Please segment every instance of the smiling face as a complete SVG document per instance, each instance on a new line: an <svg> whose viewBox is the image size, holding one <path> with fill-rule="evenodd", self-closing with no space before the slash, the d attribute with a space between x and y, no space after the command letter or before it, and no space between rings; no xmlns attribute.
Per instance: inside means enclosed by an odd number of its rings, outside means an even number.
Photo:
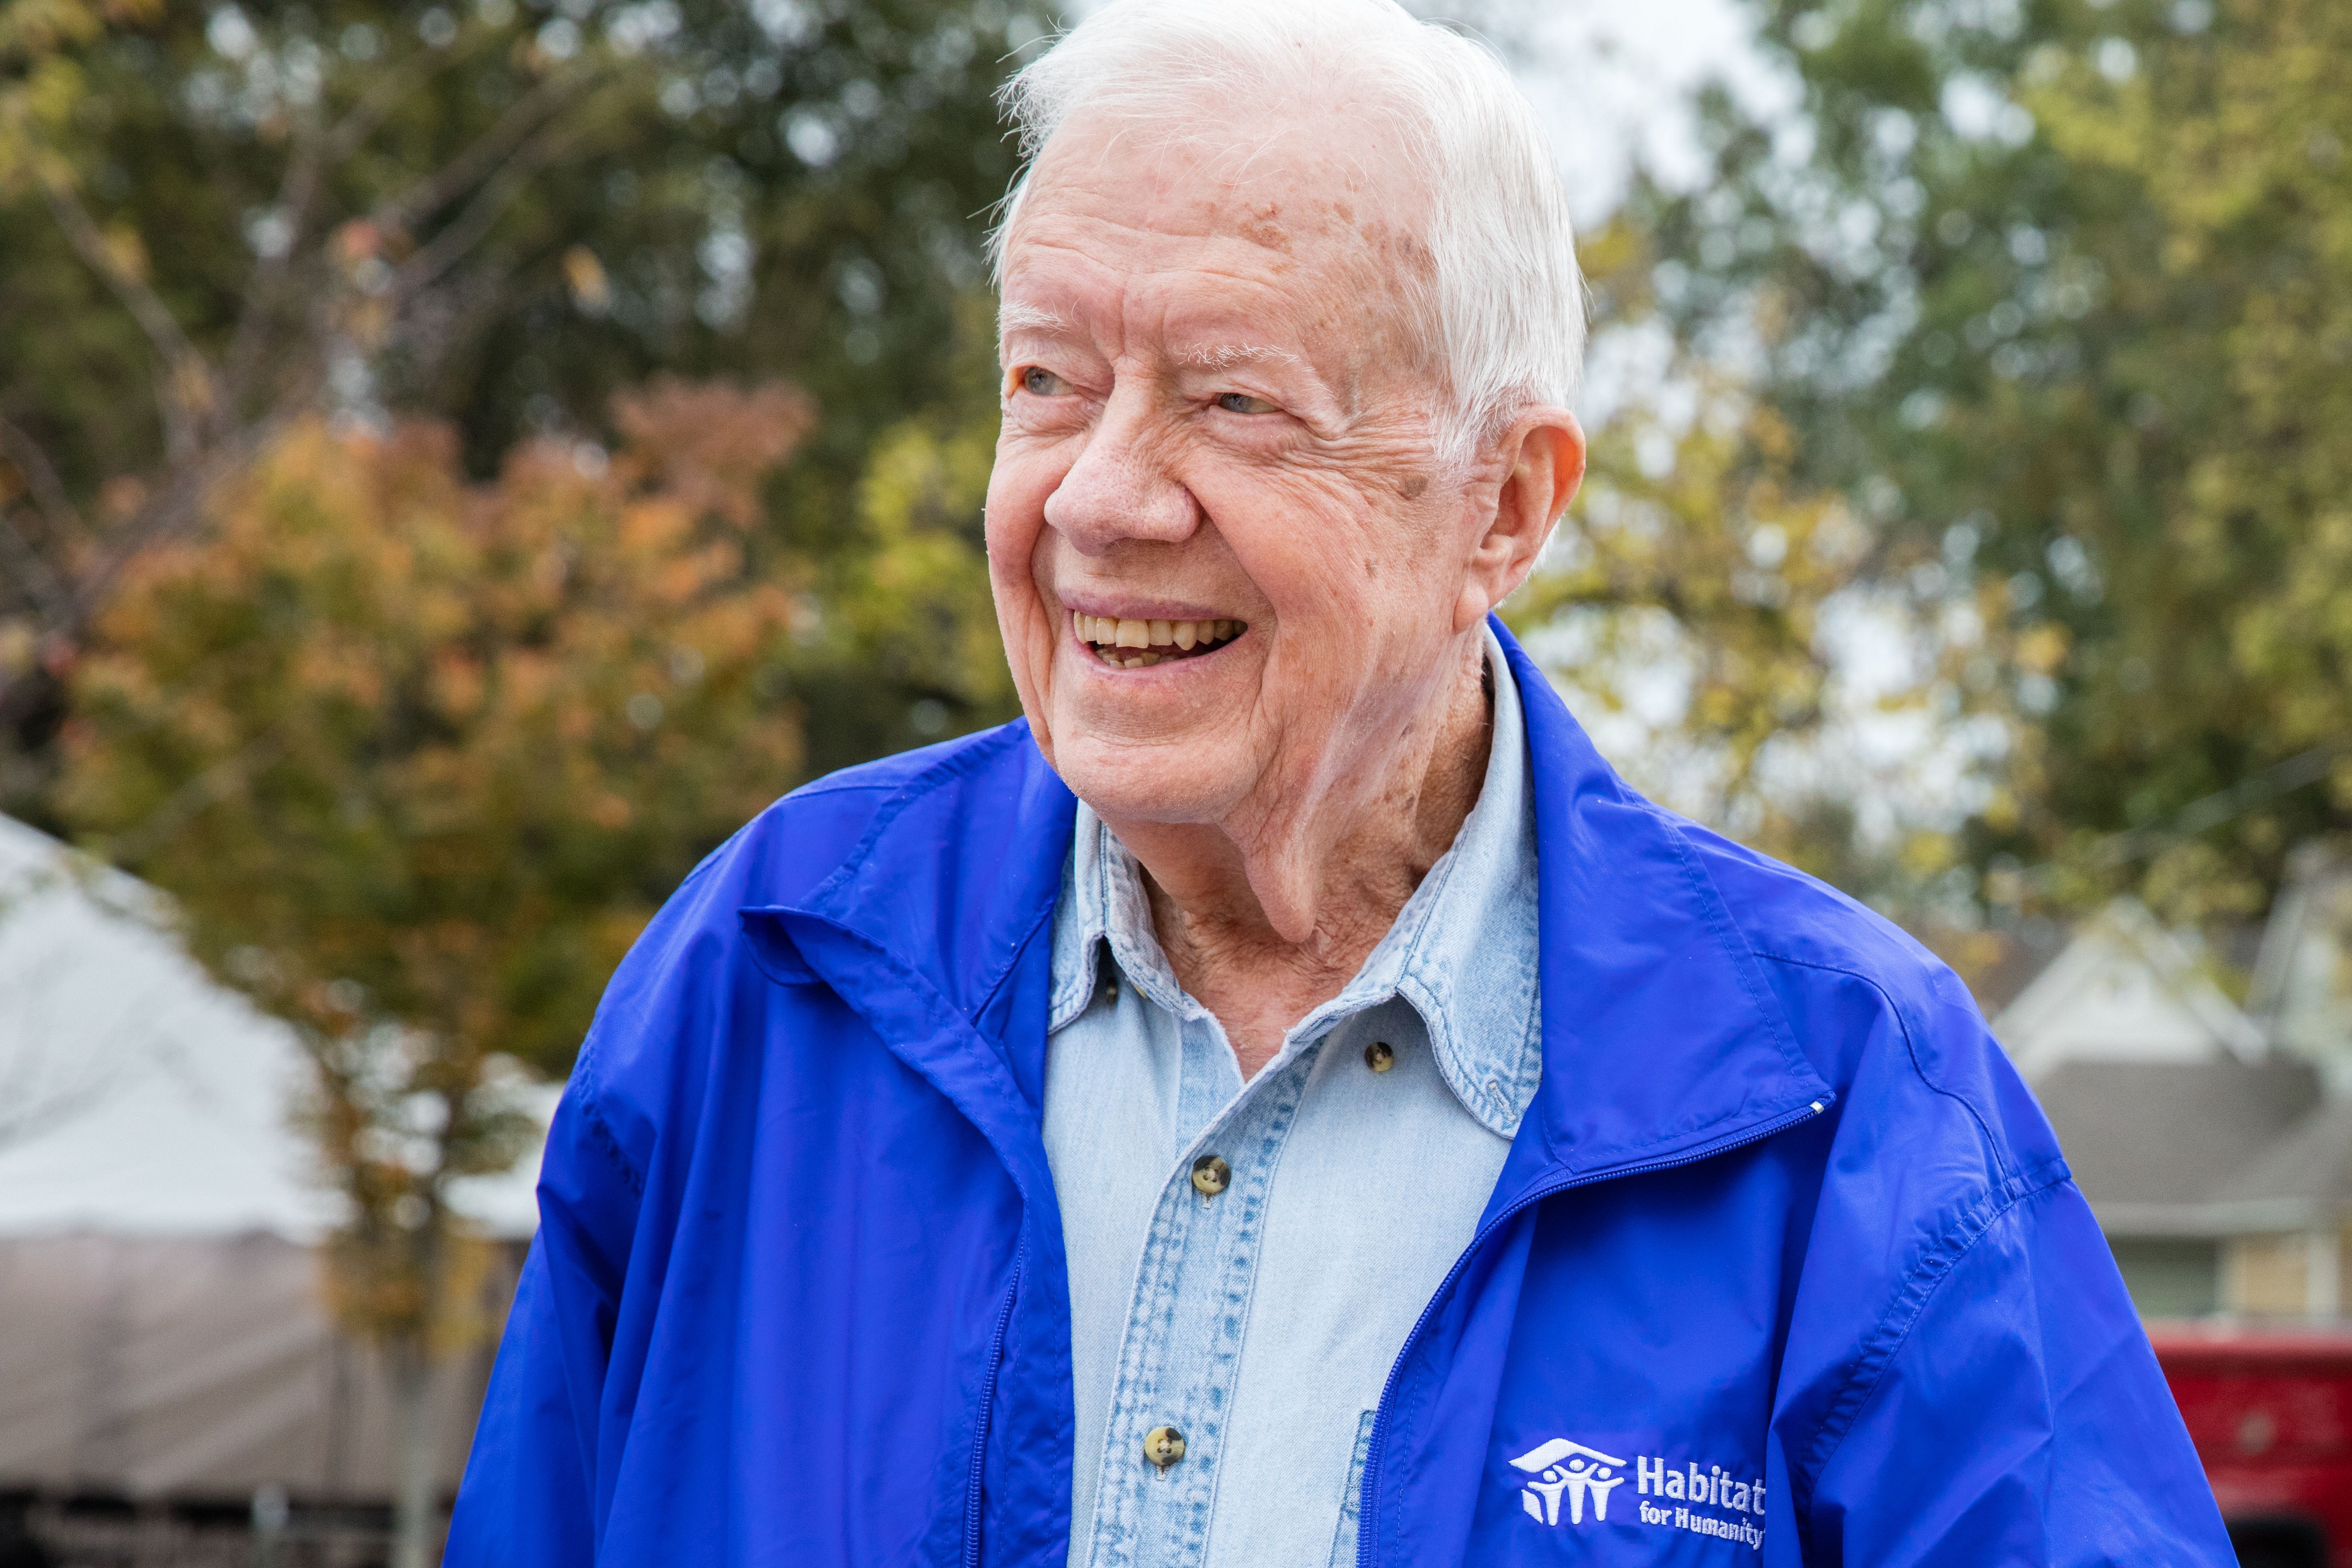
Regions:
<svg viewBox="0 0 2352 1568"><path fill-rule="evenodd" d="M1502 584L1482 540L1495 513L1499 473L1446 473L1435 458L1442 381L1405 300L1424 280L1421 196L1402 156L1359 120L1304 117L1260 140L1223 146L1171 145L1083 116L1054 135L1033 174L1006 245L1003 300L1003 424L989 492L987 528L995 600L1012 668L1037 742L1070 786L1112 823L1265 823L1340 792L1372 790L1400 736L1424 725L1473 651L1480 616L1525 571L1521 561Z"/></svg>

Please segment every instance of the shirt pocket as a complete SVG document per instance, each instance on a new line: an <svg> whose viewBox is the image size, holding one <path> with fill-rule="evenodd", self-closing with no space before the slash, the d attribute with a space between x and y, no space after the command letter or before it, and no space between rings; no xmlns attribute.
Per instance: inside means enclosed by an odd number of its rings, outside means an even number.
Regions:
<svg viewBox="0 0 2352 1568"><path fill-rule="evenodd" d="M1362 1481L1376 1410L1364 1410L1360 1415L1329 1561L1330 1568L1350 1568L1357 1559Z"/></svg>

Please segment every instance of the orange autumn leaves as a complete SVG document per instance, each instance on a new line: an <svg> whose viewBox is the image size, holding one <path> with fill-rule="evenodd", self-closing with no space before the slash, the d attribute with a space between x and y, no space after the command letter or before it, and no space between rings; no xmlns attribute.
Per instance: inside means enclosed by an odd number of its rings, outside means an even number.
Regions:
<svg viewBox="0 0 2352 1568"><path fill-rule="evenodd" d="M761 486L811 427L808 400L782 385L750 390L663 381L615 405L618 450L548 438L519 447L490 483L468 481L448 428L416 422L372 437L303 423L217 499L207 536L145 559L102 626L101 650L79 671L63 804L85 832L178 899L194 945L271 1011L327 1035L385 1018L430 1039L460 1086L495 1051L562 1069L610 968L667 891L670 875L794 783L803 754L798 716L763 678L792 612L791 569L758 559Z"/></svg>

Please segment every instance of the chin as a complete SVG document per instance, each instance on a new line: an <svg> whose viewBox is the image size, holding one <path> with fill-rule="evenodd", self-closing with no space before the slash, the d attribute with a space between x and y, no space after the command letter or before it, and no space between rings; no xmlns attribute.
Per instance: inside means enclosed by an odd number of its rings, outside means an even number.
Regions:
<svg viewBox="0 0 2352 1568"><path fill-rule="evenodd" d="M1247 786L1231 770L1214 765L1216 748L1182 741L1160 745L1149 742L1057 736L1053 761L1058 773L1072 791L1105 819L1171 823L1209 823L1222 820L1244 794Z"/></svg>

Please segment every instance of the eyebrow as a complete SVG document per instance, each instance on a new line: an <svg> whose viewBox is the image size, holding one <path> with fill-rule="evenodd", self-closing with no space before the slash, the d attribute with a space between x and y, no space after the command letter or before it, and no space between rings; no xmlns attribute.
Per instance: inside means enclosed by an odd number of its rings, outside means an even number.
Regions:
<svg viewBox="0 0 2352 1568"><path fill-rule="evenodd" d="M1239 363L1266 362L1297 363L1299 356L1289 351L1267 345L1245 343L1229 343L1212 345L1197 345L1180 352L1175 357L1180 363L1213 369L1224 369Z"/></svg>
<svg viewBox="0 0 2352 1568"><path fill-rule="evenodd" d="M1042 331L1067 335L1076 331L1073 322L1053 311L1024 304L1010 303L1000 307L999 318L1000 336L1020 331Z"/></svg>

